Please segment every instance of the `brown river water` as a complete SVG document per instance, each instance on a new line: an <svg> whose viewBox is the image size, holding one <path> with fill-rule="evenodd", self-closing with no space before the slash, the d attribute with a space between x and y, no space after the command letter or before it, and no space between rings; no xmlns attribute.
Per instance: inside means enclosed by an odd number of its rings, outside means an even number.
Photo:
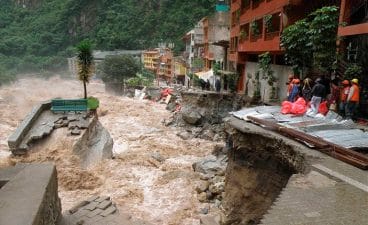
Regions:
<svg viewBox="0 0 368 225"><path fill-rule="evenodd" d="M104 84L98 81L92 81L88 86L88 92L90 96L98 97L100 101L99 120L110 133L114 141L114 150L115 159L105 160L87 168L81 168L79 164L79 158L71 153L72 139L66 135L66 130L58 129L46 140L36 145L28 156L18 157L11 157L7 144L7 139L35 104L55 97L70 98L82 98L83 86L78 80L65 80L58 77L53 77L49 79L28 78L22 79L10 85L0 87L0 168L18 162L37 162L54 161L58 171L59 193L62 203L63 210L67 210L79 202L93 195L106 195L111 197L121 211L129 213L134 217L142 219L157 225L192 225L199 224L200 209L206 206L198 201L194 187L199 178L193 171L191 164L210 154L216 143L200 139L183 140L176 135L181 128L164 126L161 121L170 117L171 113L165 110L165 105L145 100L137 100L125 97L111 95L105 92ZM159 155L163 160L156 160L152 155Z"/></svg>

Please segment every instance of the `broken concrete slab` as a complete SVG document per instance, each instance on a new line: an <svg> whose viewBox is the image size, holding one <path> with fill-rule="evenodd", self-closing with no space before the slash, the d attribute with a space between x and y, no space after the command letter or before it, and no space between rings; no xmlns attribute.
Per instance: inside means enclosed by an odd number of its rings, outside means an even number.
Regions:
<svg viewBox="0 0 368 225"><path fill-rule="evenodd" d="M51 104L51 102L44 102L46 103L39 104L35 106L29 114L28 114L17 128L15 132L8 138L8 144L11 151L16 150L16 149L21 143L23 139L26 135L27 133L32 127L34 123L38 118L44 110L50 108Z"/></svg>

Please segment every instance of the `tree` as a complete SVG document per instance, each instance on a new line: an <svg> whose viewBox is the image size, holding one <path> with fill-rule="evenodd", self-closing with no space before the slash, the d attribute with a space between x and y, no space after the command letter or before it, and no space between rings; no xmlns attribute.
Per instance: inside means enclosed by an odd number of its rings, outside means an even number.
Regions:
<svg viewBox="0 0 368 225"><path fill-rule="evenodd" d="M83 82L84 92L84 98L87 99L87 92L86 83L88 83L93 72L93 61L92 46L89 40L84 40L77 45L78 57L77 55L78 63L78 78Z"/></svg>
<svg viewBox="0 0 368 225"><path fill-rule="evenodd" d="M313 65L318 69L324 72L330 71L332 66L336 58L336 49L337 33L338 25L339 11L337 7L333 6L329 6L317 10L309 16L313 18L310 23L310 30L308 35L311 39L311 41L313 48Z"/></svg>
<svg viewBox="0 0 368 225"><path fill-rule="evenodd" d="M285 60L294 67L295 70L301 71L305 67L310 67L312 58L312 50L309 36L305 34L307 34L309 30L309 25L306 19L303 19L298 21L294 24L287 27L283 32L281 38L281 45L285 50Z"/></svg>
<svg viewBox="0 0 368 225"><path fill-rule="evenodd" d="M138 60L137 60L133 57L129 55L121 55L115 56L107 56L99 68L102 74L102 80L105 82L119 83L124 84L125 80L127 79L135 76L137 72L141 71L141 66Z"/></svg>
<svg viewBox="0 0 368 225"><path fill-rule="evenodd" d="M281 45L285 50L285 58L288 63L299 70L305 67L311 67L313 66L317 69L323 72L329 71L332 67L333 63L336 59L336 42L338 23L338 8L334 6L327 6L317 10L304 19L298 21L284 30L281 37Z"/></svg>

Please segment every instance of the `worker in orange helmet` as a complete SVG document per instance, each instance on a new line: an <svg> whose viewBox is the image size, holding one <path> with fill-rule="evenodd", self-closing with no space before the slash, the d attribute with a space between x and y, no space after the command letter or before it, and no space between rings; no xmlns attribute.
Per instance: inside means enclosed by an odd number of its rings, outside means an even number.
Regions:
<svg viewBox="0 0 368 225"><path fill-rule="evenodd" d="M349 90L349 95L348 93L347 101L345 109L346 118L349 119L355 119L357 109L359 104L360 96L360 90L358 84L358 79L355 78L351 80L351 82L352 84Z"/></svg>
<svg viewBox="0 0 368 225"><path fill-rule="evenodd" d="M347 100L349 94L350 86L350 82L348 80L344 80L343 82L342 80L342 87L340 93L340 97L339 110L341 115L344 116L345 116L345 111Z"/></svg>

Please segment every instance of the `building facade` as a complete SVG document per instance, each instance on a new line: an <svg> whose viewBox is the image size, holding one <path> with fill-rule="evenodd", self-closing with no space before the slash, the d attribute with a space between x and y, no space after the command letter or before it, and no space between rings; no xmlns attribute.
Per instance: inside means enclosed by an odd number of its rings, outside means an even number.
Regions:
<svg viewBox="0 0 368 225"><path fill-rule="evenodd" d="M230 44L229 54L230 68L239 74L238 92L247 94L252 97L255 93L254 89L255 78L259 70L258 65L258 56L266 52L270 53L272 61L271 68L278 82L274 86L270 87L265 80L260 79L258 87L262 100L267 102L273 98L282 99L286 97L285 85L288 75L292 72L291 68L285 65L284 59L283 50L280 46L280 39L283 29L301 19L305 18L308 14L325 5L339 5L341 1L337 0L316 1L318 0L231 0L231 4L230 11L231 15ZM271 95L271 91L276 92Z"/></svg>
<svg viewBox="0 0 368 225"><path fill-rule="evenodd" d="M194 29L193 29L187 33L186 34L183 38L186 47L183 56L188 66L188 72L193 73L200 71L202 68L202 57L204 52L203 43L203 20L201 20L195 25Z"/></svg>
<svg viewBox="0 0 368 225"><path fill-rule="evenodd" d="M227 60L227 55L226 46L221 45L220 43L225 43L230 41L230 31L229 33L230 25L230 15L228 11L217 11L214 15L207 17L203 18L203 31L204 37L203 42L204 48L204 52L202 56L204 61L204 68L207 70L211 69L214 62L220 62L221 64L225 64Z"/></svg>
<svg viewBox="0 0 368 225"><path fill-rule="evenodd" d="M151 71L156 74L159 67L160 52L159 49L154 49L150 50L147 50L143 52L143 60L144 68Z"/></svg>
<svg viewBox="0 0 368 225"><path fill-rule="evenodd" d="M169 83L172 81L173 75L174 64L173 61L173 54L170 48L164 47L144 51L143 54L143 60L144 68L149 70L153 72L156 76L157 81L158 80L164 80Z"/></svg>

